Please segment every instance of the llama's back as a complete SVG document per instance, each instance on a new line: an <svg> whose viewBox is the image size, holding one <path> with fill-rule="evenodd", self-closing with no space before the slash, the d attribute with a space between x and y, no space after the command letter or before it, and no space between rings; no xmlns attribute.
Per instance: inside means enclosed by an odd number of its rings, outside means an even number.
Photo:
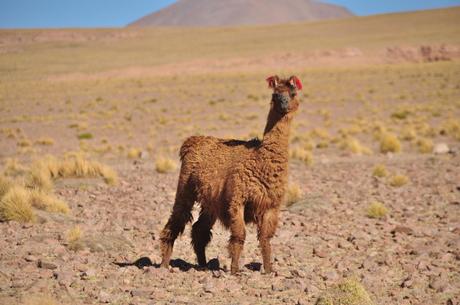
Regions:
<svg viewBox="0 0 460 305"><path fill-rule="evenodd" d="M182 161L181 175L186 175L196 188L198 199L201 198L214 198L220 194L225 183L226 178L230 176L233 171L237 170L238 166L251 156L254 151L260 144L259 140L242 141L221 139L208 136L193 136L185 140L180 150L180 157Z"/></svg>

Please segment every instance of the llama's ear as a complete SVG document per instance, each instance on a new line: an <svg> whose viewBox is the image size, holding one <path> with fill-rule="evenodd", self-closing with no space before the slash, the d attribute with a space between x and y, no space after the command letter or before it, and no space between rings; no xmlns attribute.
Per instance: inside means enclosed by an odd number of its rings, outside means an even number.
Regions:
<svg viewBox="0 0 460 305"><path fill-rule="evenodd" d="M298 90L302 90L303 86L299 78L295 76L291 76L289 80L289 83L293 86L297 88Z"/></svg>
<svg viewBox="0 0 460 305"><path fill-rule="evenodd" d="M279 82L279 78L276 74L275 76L271 76L266 79L267 82L269 87L270 88L274 89L278 84Z"/></svg>

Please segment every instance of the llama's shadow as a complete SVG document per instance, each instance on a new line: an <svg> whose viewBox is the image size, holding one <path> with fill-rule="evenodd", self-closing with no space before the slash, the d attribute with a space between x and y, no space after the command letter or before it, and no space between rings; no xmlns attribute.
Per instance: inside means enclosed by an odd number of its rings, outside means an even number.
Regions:
<svg viewBox="0 0 460 305"><path fill-rule="evenodd" d="M173 268L177 268L182 271L186 272L190 270L190 269L194 269L198 271L203 271L208 270L212 271L223 270L220 266L219 260L216 258L210 260L205 267L196 264L192 264L184 260L177 258L179 259L172 259L170 262L170 266ZM149 267L160 268L160 264L154 263L147 257L142 257L133 262L112 262L116 265L123 268L124 267L134 266L142 270L144 267Z"/></svg>

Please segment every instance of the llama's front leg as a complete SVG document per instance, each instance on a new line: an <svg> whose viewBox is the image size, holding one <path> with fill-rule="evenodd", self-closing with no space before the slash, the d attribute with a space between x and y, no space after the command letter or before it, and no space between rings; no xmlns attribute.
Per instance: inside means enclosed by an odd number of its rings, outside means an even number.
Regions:
<svg viewBox="0 0 460 305"><path fill-rule="evenodd" d="M278 220L278 210L274 209L270 209L265 212L262 218L258 223L258 237L263 259L263 264L265 273L272 273L271 250L270 240L274 235L276 231Z"/></svg>
<svg viewBox="0 0 460 305"><path fill-rule="evenodd" d="M231 258L231 274L236 274L239 270L239 259L243 248L246 235L245 225L244 220L244 207L242 204L235 202L231 202L229 210L230 222L230 226L231 236L229 242L229 250Z"/></svg>

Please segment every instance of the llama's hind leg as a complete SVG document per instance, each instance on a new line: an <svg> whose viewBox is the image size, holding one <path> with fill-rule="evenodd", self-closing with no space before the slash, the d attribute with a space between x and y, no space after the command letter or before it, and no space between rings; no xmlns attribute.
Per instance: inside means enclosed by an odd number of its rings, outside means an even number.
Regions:
<svg viewBox="0 0 460 305"><path fill-rule="evenodd" d="M274 235L276 231L278 220L278 210L274 209L270 209L266 211L261 219L257 224L258 228L258 237L263 259L263 264L265 273L272 273L271 250L270 240Z"/></svg>
<svg viewBox="0 0 460 305"><path fill-rule="evenodd" d="M162 231L160 235L162 260L161 265L163 267L168 267L172 253L174 243L179 234L182 234L184 230L186 224L192 220L192 216L191 212L193 205L195 201L195 197L192 191L188 189L182 189L178 188L178 192L176 194L175 202L173 208L172 213L167 223Z"/></svg>
<svg viewBox="0 0 460 305"><path fill-rule="evenodd" d="M202 211L197 221L193 224L192 229L192 244L197 257L198 264L201 266L205 266L207 262L206 260L205 249L207 245L210 241L212 237L212 233L211 230L217 218L204 211Z"/></svg>
<svg viewBox="0 0 460 305"><path fill-rule="evenodd" d="M244 206L238 202L232 202L229 207L230 224L230 228L231 234L229 242L229 250L231 258L231 274L236 274L239 270L239 261L241 253L243 248L246 235L245 225L244 218Z"/></svg>

